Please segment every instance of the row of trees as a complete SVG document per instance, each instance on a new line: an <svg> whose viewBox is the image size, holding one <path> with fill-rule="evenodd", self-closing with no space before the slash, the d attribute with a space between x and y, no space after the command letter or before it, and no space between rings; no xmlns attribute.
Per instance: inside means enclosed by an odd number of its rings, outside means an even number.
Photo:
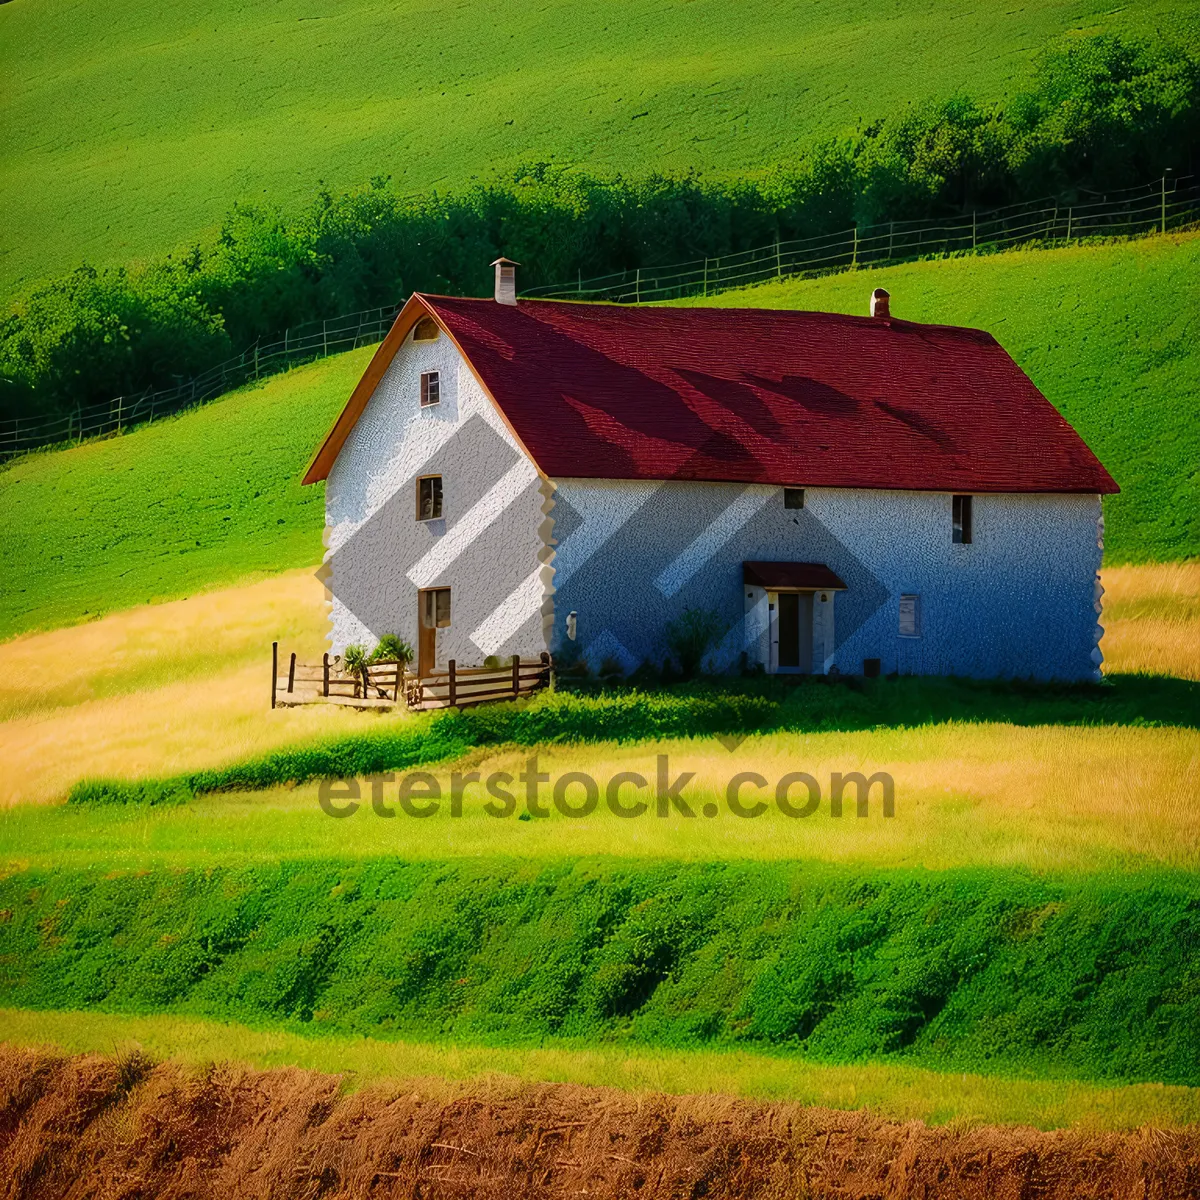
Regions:
<svg viewBox="0 0 1200 1200"><path fill-rule="evenodd" d="M788 163L750 177L600 177L538 163L455 196L400 197L383 177L344 195L323 192L306 211L289 215L267 206L235 206L214 242L133 270L83 267L29 295L0 324L0 416L50 414L169 384L220 361L253 341L305 321L396 302L412 290L488 295L491 284L487 263L502 252L524 263L522 286L716 255L885 220L925 219L1054 194L1066 202L1156 178L1166 166L1187 173L1200 145L1200 59L1180 46L1101 36L1064 41L1042 55L1032 88L1003 106L985 107L964 96L915 107L847 135L807 146Z"/></svg>

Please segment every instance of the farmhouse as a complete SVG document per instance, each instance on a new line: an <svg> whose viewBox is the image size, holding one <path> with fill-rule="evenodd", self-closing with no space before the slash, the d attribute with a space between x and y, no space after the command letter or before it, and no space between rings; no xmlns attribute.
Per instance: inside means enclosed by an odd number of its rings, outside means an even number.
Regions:
<svg viewBox="0 0 1200 1200"><path fill-rule="evenodd" d="M1081 439L988 332L895 320L887 294L877 289L863 318L813 312L517 301L513 263L501 259L494 300L412 295L313 461L303 482L327 481L327 566L334 651L394 632L417 648L420 675L509 655L582 654L593 668L616 661L627 671L664 657L668 624L698 609L718 632L710 667L785 673L907 673L1085 679L1099 671L1102 496L1118 487Z"/></svg>

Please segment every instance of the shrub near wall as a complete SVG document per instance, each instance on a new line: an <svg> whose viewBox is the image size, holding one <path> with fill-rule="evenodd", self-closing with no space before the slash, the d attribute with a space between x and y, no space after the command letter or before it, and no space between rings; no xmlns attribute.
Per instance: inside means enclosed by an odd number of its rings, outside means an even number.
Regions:
<svg viewBox="0 0 1200 1200"><path fill-rule="evenodd" d="M1034 88L1002 109L984 109L965 96L928 104L846 137L811 146L772 172L738 180L698 176L600 179L538 163L457 196L400 197L380 178L362 190L337 196L324 192L306 212L289 217L267 207L235 206L215 242L134 271L81 269L35 292L0 324L0 416L55 413L172 383L291 325L393 303L412 290L485 295L491 290L487 264L501 252L522 261L524 287L711 256L884 220L924 219L1056 193L1067 203L1078 196L1145 183L1169 168L1186 175L1200 143L1200 60L1181 47L1078 36L1045 53Z"/></svg>

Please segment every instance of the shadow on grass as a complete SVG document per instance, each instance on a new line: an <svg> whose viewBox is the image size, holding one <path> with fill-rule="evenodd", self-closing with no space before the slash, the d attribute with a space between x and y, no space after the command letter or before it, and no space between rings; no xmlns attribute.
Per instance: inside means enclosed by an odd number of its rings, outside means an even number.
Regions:
<svg viewBox="0 0 1200 1200"><path fill-rule="evenodd" d="M880 679L815 677L786 682L779 679L713 679L641 689L615 682L577 681L527 700L448 711L401 721L364 713L364 730L353 735L318 741L224 767L146 781L83 780L71 789L72 803L177 804L203 792L251 790L321 778L349 778L451 761L474 747L510 744L524 746L648 741L702 736L718 738L731 752L751 734L849 731L934 725L954 721L1036 725L1200 727L1200 683L1169 677L1116 675L1102 683L1066 684L922 677Z"/></svg>

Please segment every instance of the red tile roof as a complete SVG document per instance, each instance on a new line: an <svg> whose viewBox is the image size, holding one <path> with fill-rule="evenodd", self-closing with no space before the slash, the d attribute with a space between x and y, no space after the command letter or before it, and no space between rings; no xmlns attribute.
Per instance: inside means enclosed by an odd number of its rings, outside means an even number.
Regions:
<svg viewBox="0 0 1200 1200"><path fill-rule="evenodd" d="M1116 492L1117 485L1078 435L992 337L981 331L887 319L784 310L648 307L524 300L514 306L478 299L414 296L407 309L424 305L451 335L541 471L549 477L709 480L811 486L975 492ZM338 423L307 477L322 478L349 428L340 434Z"/></svg>

